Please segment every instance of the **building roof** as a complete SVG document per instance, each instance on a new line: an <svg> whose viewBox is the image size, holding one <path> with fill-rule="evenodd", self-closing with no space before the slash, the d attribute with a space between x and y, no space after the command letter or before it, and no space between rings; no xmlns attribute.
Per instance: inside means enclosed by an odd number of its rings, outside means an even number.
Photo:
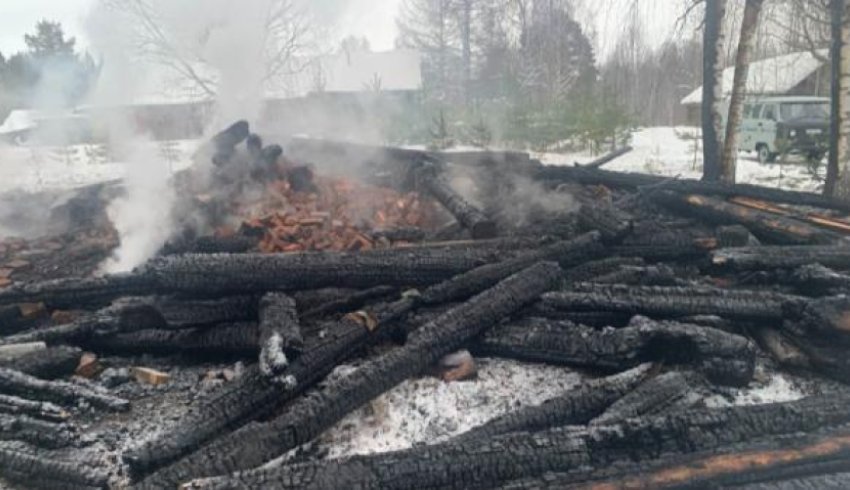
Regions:
<svg viewBox="0 0 850 490"><path fill-rule="evenodd" d="M747 86L747 92L764 95L773 94L784 94L798 85L823 66L824 62L809 51L803 51L765 59L751 63L749 67ZM735 68L733 66L725 69L723 73L723 83L724 97L728 97L731 93L734 77ZM693 105L700 104L702 100L702 87L700 87L682 99L681 104L686 105ZM819 50L817 55L824 57L828 56L828 50Z"/></svg>

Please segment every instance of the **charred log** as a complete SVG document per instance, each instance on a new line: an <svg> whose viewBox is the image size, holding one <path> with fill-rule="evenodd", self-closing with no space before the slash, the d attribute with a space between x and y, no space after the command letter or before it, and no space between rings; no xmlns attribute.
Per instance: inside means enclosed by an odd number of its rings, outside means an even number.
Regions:
<svg viewBox="0 0 850 490"><path fill-rule="evenodd" d="M787 337L781 332L773 328L767 327L759 327L753 329L753 336L763 350L767 353L781 366L792 368L806 368L810 367L810 362L807 355Z"/></svg>
<svg viewBox="0 0 850 490"><path fill-rule="evenodd" d="M570 283L581 282L591 282L595 278L613 273L619 270L624 266L630 266L639 267L644 265L643 259L638 257L612 257L588 262L566 270L565 275L566 282Z"/></svg>
<svg viewBox="0 0 850 490"><path fill-rule="evenodd" d="M498 235L497 225L480 210L471 204L456 192L447 181L439 176L435 168L429 165L420 169L417 173L417 182L445 207L464 227L470 231L474 239L484 239L493 238Z"/></svg>
<svg viewBox="0 0 850 490"><path fill-rule="evenodd" d="M608 187L631 189L643 187L662 185L664 189L684 193L691 193L728 197L740 196L769 201L850 212L850 202L814 193L790 191L749 184L729 184L683 179L671 180L667 177L637 173L628 173L578 167L558 166L539 166L535 177L541 180L563 181L565 180L577 182L584 185L604 185Z"/></svg>
<svg viewBox="0 0 850 490"><path fill-rule="evenodd" d="M127 411L130 407L129 401L104 393L98 392L84 386L62 381L47 381L7 368L0 368L0 393L22 396L31 399L56 402L62 404L75 404L81 401L87 402L96 407L116 411Z"/></svg>
<svg viewBox="0 0 850 490"><path fill-rule="evenodd" d="M60 422L68 419L69 413L62 409L58 406L48 402L41 402L23 399L18 397L0 394L0 414L5 414L17 416L25 416L55 422Z"/></svg>
<svg viewBox="0 0 850 490"><path fill-rule="evenodd" d="M225 237L211 236L204 236L173 243L169 243L163 248L162 253L167 255L191 253L202 253L206 254L223 253L246 253L255 249L259 243L257 237L242 235L234 235Z"/></svg>
<svg viewBox="0 0 850 490"><path fill-rule="evenodd" d="M545 362L612 371L627 369L644 362L661 362L693 366L714 382L737 386L746 385L752 378L755 365L755 349L751 342L744 337L708 328L673 322L657 322L636 316L628 328L597 330L567 322L555 322L537 319L529 319L497 327L483 336L476 349L480 354L513 358L535 362Z"/></svg>
<svg viewBox="0 0 850 490"><path fill-rule="evenodd" d="M80 349L72 347L59 346L26 354L10 362L0 362L0 367L14 369L38 378L47 379L56 379L73 373L79 363L82 353Z"/></svg>
<svg viewBox="0 0 850 490"><path fill-rule="evenodd" d="M392 228L375 230L372 234L377 240L383 238L393 242L422 242L426 237L425 231L420 228L414 227L399 227L397 228Z"/></svg>
<svg viewBox="0 0 850 490"><path fill-rule="evenodd" d="M360 308L370 301L378 299L384 299L397 291L397 288L390 286L377 286L364 290L354 290L340 294L333 299L328 300L316 305L302 313L301 317L305 319L313 319L326 317L330 315L342 312L356 310ZM296 302L299 307L303 304L301 300L296 299Z"/></svg>
<svg viewBox="0 0 850 490"><path fill-rule="evenodd" d="M73 309L101 307L110 303L117 298L127 296L136 296L146 294L155 287L150 277L140 274L131 273L92 278L78 278L58 279L35 283L18 285L4 289L0 289L0 304L36 302L44 302L49 309Z"/></svg>
<svg viewBox="0 0 850 490"><path fill-rule="evenodd" d="M234 474L230 476L197 480L185 488L220 489L268 487L325 489L340 488L407 488L411 486L422 488L487 488L518 479L542 477L547 473L577 471L580 467L603 468L618 462L652 461L662 454L690 454L712 450L762 437L768 437L842 426L850 417L844 406L849 397L844 396L814 397L794 402L714 409L697 409L660 416L630 419L615 424L595 426L586 429L570 428L531 433L522 432L485 441L476 440L458 444L447 443L381 454L355 457L345 460L330 460L293 464L270 469L258 469ZM680 473L666 473L683 483ZM704 467L698 466L693 471L698 472Z"/></svg>
<svg viewBox="0 0 850 490"><path fill-rule="evenodd" d="M732 319L760 321L781 321L783 317L783 307L787 304L805 303L805 298L770 292L743 290L729 290L707 287L676 287L605 285L584 283L575 285L573 291L547 293L543 298L543 303L555 308L570 311L615 311L669 318L697 315L716 315Z"/></svg>
<svg viewBox="0 0 850 490"><path fill-rule="evenodd" d="M4 469L3 476L18 477L14 479L24 478L24 482L29 483L35 481L42 485L50 485L42 488L66 488L66 485L84 487L105 488L108 482L109 474L105 471L82 465L77 461L63 460L52 456L48 457L37 454L35 451L25 450L15 445L8 443L0 443L0 465Z"/></svg>
<svg viewBox="0 0 850 490"><path fill-rule="evenodd" d="M240 120L215 135L212 139L211 143L215 153L212 158L213 163L219 166L227 164L235 153L235 147L250 136L250 128L247 121Z"/></svg>
<svg viewBox="0 0 850 490"><path fill-rule="evenodd" d="M819 264L823 266L840 270L850 270L850 247L844 246L763 246L761 247L751 247L735 248L718 250L712 253L712 261L714 265L733 270L768 270L780 268L786 268L791 269L811 264Z"/></svg>
<svg viewBox="0 0 850 490"><path fill-rule="evenodd" d="M274 376L280 374L296 358L300 355L304 347L304 341L298 319L295 302L292 298L280 293L268 293L260 300L260 347L259 366L262 373L267 376Z"/></svg>
<svg viewBox="0 0 850 490"><path fill-rule="evenodd" d="M670 267L663 264L639 267L631 266L622 266L619 270L593 278L593 283L604 284L621 284L636 285L659 286L670 286L677 285L684 282L678 278L676 272Z"/></svg>
<svg viewBox="0 0 850 490"><path fill-rule="evenodd" d="M600 204L592 205L586 204L581 206L578 212L578 223L580 228L585 231L598 231L606 243L611 244L616 244L622 241L632 230L633 223L631 217L624 212L617 209L609 205Z"/></svg>
<svg viewBox="0 0 850 490"><path fill-rule="evenodd" d="M715 234L720 248L736 247L755 246L760 245L758 239L753 236L747 228L741 225L731 225L727 226L722 226L718 227Z"/></svg>
<svg viewBox="0 0 850 490"><path fill-rule="evenodd" d="M809 264L794 270L791 277L793 281L798 287L800 291L809 294L821 294L832 293L838 290L845 290L850 289L850 275L840 273L819 264Z"/></svg>
<svg viewBox="0 0 850 490"><path fill-rule="evenodd" d="M322 390L300 398L289 406L283 414L266 423L252 423L203 447L198 451L150 476L142 485L147 488L156 488L181 483L195 477L207 476L256 466L271 458L312 439L351 411L406 379L422 372L446 354L458 349L463 343L557 284L562 270L554 263L541 263L513 276L426 324L411 335L404 346L373 359L348 376L331 381Z"/></svg>
<svg viewBox="0 0 850 490"><path fill-rule="evenodd" d="M656 193L655 200L674 210L684 211L717 224L741 224L746 226L759 238L769 242L781 244L827 244L836 242L841 236L835 233L793 219L772 214L709 197L694 194L686 195L670 192Z"/></svg>
<svg viewBox="0 0 850 490"><path fill-rule="evenodd" d="M536 432L557 427L573 425L584 425L602 414L617 401L632 391L652 375L653 368L651 364L644 364L618 374L586 382L557 397L547 400L539 405L526 407L495 418L452 439L453 444L475 440L486 440L495 436L519 432Z"/></svg>
<svg viewBox="0 0 850 490"><path fill-rule="evenodd" d="M632 146L624 146L590 162L576 166L591 169L597 169L633 151Z"/></svg>
<svg viewBox="0 0 850 490"><path fill-rule="evenodd" d="M185 354L200 358L242 357L247 358L256 356L260 343L259 326L255 323L235 323L196 329L172 330L144 330L132 333L95 337L82 342L86 347L95 351L122 354L141 354L160 355Z"/></svg>
<svg viewBox="0 0 850 490"><path fill-rule="evenodd" d="M173 329L180 329L214 325L237 322L257 321L258 315L258 299L253 296L231 296L212 300L200 299L188 299L173 297L160 297L152 300L152 305L162 316L166 323L164 328Z"/></svg>
<svg viewBox="0 0 850 490"><path fill-rule="evenodd" d="M533 317L550 320L561 321L565 321L597 328L610 327L625 327L631 320L633 316L630 312L610 312L600 311L596 312L572 311L568 311L557 309L547 305L542 302L538 302L525 309L516 316L516 318L528 318Z"/></svg>
<svg viewBox="0 0 850 490"><path fill-rule="evenodd" d="M77 440L77 435L69 424L58 423L35 419L25 415L16 415L0 414L0 440L8 441L12 440L21 441L41 448L54 449L70 446Z"/></svg>
<svg viewBox="0 0 850 490"><path fill-rule="evenodd" d="M659 415L671 409L682 409L687 408L696 401L696 397L688 396L693 394L695 379L680 372L673 371L662 374L643 383L634 390L626 394L610 406L600 415L589 422L591 425L608 424L619 422L627 419Z"/></svg>

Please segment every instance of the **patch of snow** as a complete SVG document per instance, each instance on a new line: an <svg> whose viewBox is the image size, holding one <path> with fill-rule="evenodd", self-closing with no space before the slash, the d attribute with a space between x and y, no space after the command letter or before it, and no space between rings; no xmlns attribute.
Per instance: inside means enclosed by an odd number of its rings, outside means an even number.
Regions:
<svg viewBox="0 0 850 490"><path fill-rule="evenodd" d="M405 449L420 443L432 443L442 441L482 424L495 417L528 405L536 405L561 394L577 385L583 377L580 373L563 367L523 363L496 359L475 359L478 366L478 380L447 383L431 377L408 380L373 401L368 405L350 414L323 435L320 442L332 458Z"/></svg>
<svg viewBox="0 0 850 490"><path fill-rule="evenodd" d="M698 179L702 177L702 154L699 130L692 127L651 127L638 130L633 134L632 143L633 151L602 167L607 170L646 173L674 177ZM737 166L737 182L804 191L819 191L820 182L812 177L806 165L789 157L786 163L759 164L755 153L739 152ZM586 163L598 157L585 153L569 154L537 153L532 155L546 165L572 165L577 162Z"/></svg>

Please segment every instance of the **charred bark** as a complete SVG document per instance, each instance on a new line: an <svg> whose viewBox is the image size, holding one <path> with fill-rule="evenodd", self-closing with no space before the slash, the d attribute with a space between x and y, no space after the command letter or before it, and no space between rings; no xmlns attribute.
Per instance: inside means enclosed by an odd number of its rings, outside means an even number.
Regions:
<svg viewBox="0 0 850 490"><path fill-rule="evenodd" d="M696 379L680 372L673 371L662 374L641 384L608 407L603 413L589 422L590 425L601 425L615 423L627 419L659 415L671 409L682 409L687 408L696 401L698 397L692 396Z"/></svg>
<svg viewBox="0 0 850 490"><path fill-rule="evenodd" d="M655 200L663 204L672 210L682 211L692 214L715 224L727 225L734 224L742 224L752 231L758 238L768 242L780 244L825 244L834 243L842 237L838 234L815 227L794 219L772 214L705 196L693 194L681 194L669 192L655 194Z"/></svg>
<svg viewBox="0 0 850 490"><path fill-rule="evenodd" d="M585 231L598 231L607 244L616 244L622 241L632 230L633 223L631 217L612 206L599 203L594 205L586 204L582 205L578 212L578 224L581 229Z"/></svg>
<svg viewBox="0 0 850 490"><path fill-rule="evenodd" d="M539 405L525 407L495 418L451 439L452 444L478 440L485 441L493 437L518 432L536 432L558 427L574 425L584 425L602 414L617 401L631 392L652 375L653 368L651 364L644 364L618 374L586 382L557 397L547 400Z"/></svg>
<svg viewBox="0 0 850 490"><path fill-rule="evenodd" d="M91 278L77 278L57 279L40 282L13 286L0 290L0 304L44 302L48 309L68 309L95 308L107 305L117 298L127 296L136 296L146 294L152 290L155 286L150 277L142 274L131 273Z"/></svg>
<svg viewBox="0 0 850 490"><path fill-rule="evenodd" d="M69 413L58 406L48 402L41 402L23 399L18 397L0 394L0 414L5 414L17 416L25 416L55 422L60 422L68 419Z"/></svg>
<svg viewBox="0 0 850 490"><path fill-rule="evenodd" d="M840 245L838 246L778 246L746 247L718 250L712 253L712 261L714 265L733 270L768 270L780 268L794 268L811 264L819 264L823 266L843 270L850 269L850 247Z"/></svg>
<svg viewBox="0 0 850 490"><path fill-rule="evenodd" d="M768 353L779 365L789 368L807 368L811 365L808 356L788 338L781 332L773 328L767 327L760 327L753 329L752 333L754 338L766 353Z"/></svg>
<svg viewBox="0 0 850 490"><path fill-rule="evenodd" d="M0 414L0 440L5 441L13 440L20 441L42 448L55 449L70 446L77 440L77 435L70 425L63 423L56 423L32 418L26 415L16 415Z"/></svg>
<svg viewBox="0 0 850 490"><path fill-rule="evenodd" d="M154 474L143 482L143 488L156 488L177 484L193 478L254 467L286 451L312 439L353 410L406 379L422 372L446 354L455 351L471 338L557 284L562 270L554 263L540 263L510 277L466 302L448 311L419 329L410 336L404 346L373 359L348 376L331 381L321 390L300 398L278 417L266 423L252 423L211 443L193 454Z"/></svg>
<svg viewBox="0 0 850 490"><path fill-rule="evenodd" d="M397 291L397 288L390 286L378 286L363 290L353 290L316 305L305 311L301 314L301 318L306 319L314 319L326 317L337 313L355 310L364 306L367 302L378 299L385 299ZM296 304L302 309L302 301L298 300L296 295Z"/></svg>
<svg viewBox="0 0 850 490"><path fill-rule="evenodd" d="M66 485L75 485L83 487L106 488L109 477L108 472L82 465L77 461L64 460L40 455L34 451L26 450L9 443L0 443L0 464L3 468L3 476L15 477L16 481L23 478L26 483L34 481L42 485L49 485L43 488L62 488Z"/></svg>
<svg viewBox="0 0 850 490"><path fill-rule="evenodd" d="M732 319L777 322L783 320L783 307L788 304L800 304L806 302L805 298L771 292L748 290L730 290L708 287L684 287L632 286L582 283L574 285L573 291L547 293L543 298L544 304L559 309L570 311L615 311L659 317L673 318L696 315L716 315Z"/></svg>
<svg viewBox="0 0 850 490"><path fill-rule="evenodd" d="M822 294L833 293L837 291L844 291L850 289L850 275L840 273L819 264L809 264L794 270L791 277L796 286L805 294Z"/></svg>
<svg viewBox="0 0 850 490"><path fill-rule="evenodd" d="M593 282L599 284L620 284L635 285L658 286L671 286L678 285L685 282L677 277L676 272L670 267L663 264L639 267L631 266L622 266L619 270L593 278Z"/></svg>
<svg viewBox="0 0 850 490"><path fill-rule="evenodd" d="M458 444L447 443L375 455L353 457L346 460L324 460L242 472L224 477L197 480L185 488L220 489L272 487L284 489L291 488L328 489L341 488L381 489L404 488L490 488L512 480L541 477L548 473L576 471L580 468L605 468L619 462L649 462L664 454L692 454L742 443L761 437L766 438L843 426L850 420L845 404L849 401L847 395L814 397L794 402L738 407L695 409L661 416L630 419L614 424L580 428L557 429L533 433L522 432L484 441L477 440ZM664 473L681 482L681 472ZM698 473L703 467L698 465L693 471ZM833 445L830 452L837 452Z"/></svg>
<svg viewBox="0 0 850 490"><path fill-rule="evenodd" d="M196 329L172 330L142 330L137 332L107 336L100 336L84 341L83 345L95 351L122 354L141 354L160 355L185 354L200 358L242 357L246 358L255 357L260 345L259 326L255 323L236 323Z"/></svg>
<svg viewBox="0 0 850 490"><path fill-rule="evenodd" d="M482 211L471 204L456 192L447 181L439 176L436 169L429 164L417 171L417 183L423 187L453 215L464 227L470 231L474 239L484 239L493 238L498 235L496 224L485 215Z"/></svg>
<svg viewBox="0 0 850 490"><path fill-rule="evenodd" d="M597 330L567 322L555 322L537 319L529 319L497 327L483 336L476 349L481 354L513 358L535 362L545 362L612 371L627 369L644 362L661 362L692 366L717 383L739 386L745 385L752 379L755 363L755 349L751 342L744 337L709 328L673 322L657 322L636 316L628 328Z"/></svg>
<svg viewBox="0 0 850 490"><path fill-rule="evenodd" d="M187 299L176 297L160 297L152 300L152 305L162 316L166 323L164 328L173 329L180 329L214 325L237 322L257 321L258 315L258 298L254 296L230 296L216 299Z"/></svg>
<svg viewBox="0 0 850 490"><path fill-rule="evenodd" d="M262 373L267 376L275 376L281 374L290 363L300 355L304 347L304 341L298 319L295 302L292 298L280 293L267 293L260 301L260 345L259 366Z"/></svg>
<svg viewBox="0 0 850 490"><path fill-rule="evenodd" d="M536 171L536 178L541 180L560 181L572 181L585 185L603 185L614 188L635 189L642 187L659 186L666 190L689 194L698 194L725 197L745 197L767 201L850 212L850 201L843 200L808 192L791 191L749 184L730 184L684 179L671 180L667 177L648 174L623 172L567 166L541 166Z"/></svg>
<svg viewBox="0 0 850 490"><path fill-rule="evenodd" d="M84 386L62 381L46 381L20 372L5 368L0 368L0 392L7 394L16 395L37 400L50 401L62 404L75 404L82 401L89 403L96 407L116 411L126 411L131 407L128 401L104 393L98 392Z"/></svg>
<svg viewBox="0 0 850 490"><path fill-rule="evenodd" d="M10 362L0 362L0 367L14 369L38 378L47 379L55 379L72 374L78 365L83 352L79 348L60 346L26 354Z"/></svg>
<svg viewBox="0 0 850 490"><path fill-rule="evenodd" d="M567 283L586 282L593 282L594 278L610 274L619 270L624 266L630 266L639 267L645 265L644 260L638 257L612 257L588 262L569 269L565 271L565 279Z"/></svg>

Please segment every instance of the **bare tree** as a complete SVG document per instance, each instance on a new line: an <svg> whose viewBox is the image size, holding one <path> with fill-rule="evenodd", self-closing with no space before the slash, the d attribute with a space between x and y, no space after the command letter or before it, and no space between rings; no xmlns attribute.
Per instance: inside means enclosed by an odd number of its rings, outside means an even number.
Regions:
<svg viewBox="0 0 850 490"><path fill-rule="evenodd" d="M219 81L213 61L209 56L209 43L218 29L225 29L228 22L206 12L213 7L199 0L185 8L196 11L198 18L190 19L195 28L188 32L185 25L191 23L167 17L172 11L163 7L171 6L163 0L103 0L103 4L114 12L124 17L131 29L127 36L132 36L138 55L147 60L168 68L185 84L211 97L217 94ZM309 65L305 53L313 46L310 38L311 26L309 17L294 0L263 0L250 5L257 21L250 29L258 40L257 55L262 66L259 82L263 84L282 83L286 77L301 71Z"/></svg>
<svg viewBox="0 0 850 490"><path fill-rule="evenodd" d="M742 118L742 113L746 92L749 69L750 58L755 40L755 36L763 3L763 0L746 0L736 58L734 78L729 107L721 168L721 180L728 183L734 183L736 174L737 146L737 134Z"/></svg>
<svg viewBox="0 0 850 490"><path fill-rule="evenodd" d="M703 154L704 165L703 170L703 179L711 181L719 180L722 172L720 163L722 143L720 136L722 129L721 107L723 95L722 77L723 71L722 53L724 41L722 22L726 8L726 0L705 0L705 16L703 40L703 83L702 106Z"/></svg>
<svg viewBox="0 0 850 490"><path fill-rule="evenodd" d="M834 195L840 171L840 164L848 159L848 150L845 138L841 138L840 134L842 119L841 76L843 40L843 21L845 5L845 0L830 0L831 32L831 46L830 50L831 68L831 112L830 116L831 124L829 153L824 191L825 195Z"/></svg>
<svg viewBox="0 0 850 490"><path fill-rule="evenodd" d="M836 70L833 74L833 86L835 90L833 94L833 132L831 146L835 154L830 160L834 159L837 172L836 182L832 191L835 196L843 198L850 198L850 112L850 53L848 49L850 45L850 3L843 1L833 4L835 16L840 15L840 24L836 25L836 34L840 34L839 39L835 40L833 47L835 59L833 66Z"/></svg>

